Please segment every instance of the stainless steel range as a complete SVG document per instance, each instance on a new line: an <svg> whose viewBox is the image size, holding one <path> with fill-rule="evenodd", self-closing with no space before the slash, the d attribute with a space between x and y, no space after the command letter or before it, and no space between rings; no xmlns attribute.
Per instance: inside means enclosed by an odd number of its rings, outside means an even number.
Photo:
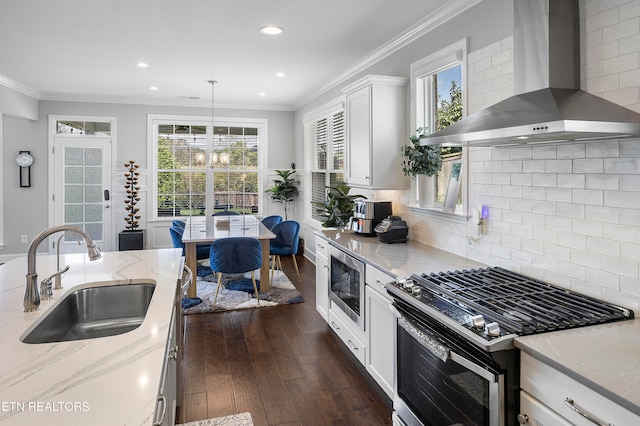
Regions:
<svg viewBox="0 0 640 426"><path fill-rule="evenodd" d="M512 343L515 337L569 328L585 326L633 318L633 311L605 303L501 268L485 268L433 274L412 275L408 280L398 280L385 286L392 298L398 315L397 390L394 402L394 423L400 425L516 425L519 406L519 352Z"/></svg>

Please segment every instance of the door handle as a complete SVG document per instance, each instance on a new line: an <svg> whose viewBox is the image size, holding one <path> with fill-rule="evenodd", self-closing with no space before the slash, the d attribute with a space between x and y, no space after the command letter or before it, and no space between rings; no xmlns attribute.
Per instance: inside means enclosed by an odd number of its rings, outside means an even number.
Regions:
<svg viewBox="0 0 640 426"><path fill-rule="evenodd" d="M108 189L105 189L104 192L104 199L105 201L109 201L110 199L110 193Z"/></svg>

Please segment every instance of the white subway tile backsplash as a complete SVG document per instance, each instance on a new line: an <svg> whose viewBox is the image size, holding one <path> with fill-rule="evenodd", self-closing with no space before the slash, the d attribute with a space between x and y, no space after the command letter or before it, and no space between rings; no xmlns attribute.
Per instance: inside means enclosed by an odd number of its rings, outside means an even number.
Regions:
<svg viewBox="0 0 640 426"><path fill-rule="evenodd" d="M619 210L619 219L618 223L622 225L639 226L640 222L640 210L634 209L628 209L624 208Z"/></svg>
<svg viewBox="0 0 640 426"><path fill-rule="evenodd" d="M634 279L638 279L638 262L636 261L626 260L618 258L612 257L602 256L602 268L603 270Z"/></svg>
<svg viewBox="0 0 640 426"><path fill-rule="evenodd" d="M600 268L596 269L593 267L588 267L591 265L584 265L587 266L586 271L586 281L590 284L596 285L600 287L616 290L619 290L620 286L619 281L619 275L606 271L601 270Z"/></svg>
<svg viewBox="0 0 640 426"><path fill-rule="evenodd" d="M611 74L609 75L604 75L604 76L591 79L585 81L586 89L588 92L596 94L602 93L614 90L617 90L620 86L619 84L620 78L618 74Z"/></svg>
<svg viewBox="0 0 640 426"><path fill-rule="evenodd" d="M638 191L640 188L640 175L624 175L620 176L620 191ZM612 187L607 189L613 189Z"/></svg>
<svg viewBox="0 0 640 426"><path fill-rule="evenodd" d="M534 174L532 177L532 186L549 187L556 187L556 174Z"/></svg>
<svg viewBox="0 0 640 426"><path fill-rule="evenodd" d="M629 243L621 243L621 257L624 259L637 262L640 262L640 242L635 244Z"/></svg>
<svg viewBox="0 0 640 426"><path fill-rule="evenodd" d="M557 146L557 159L572 159L581 158L585 157L586 149L584 144L565 144Z"/></svg>
<svg viewBox="0 0 640 426"><path fill-rule="evenodd" d="M620 277L620 291L637 296L640 296L640 280L636 279L632 279L628 277Z"/></svg>
<svg viewBox="0 0 640 426"><path fill-rule="evenodd" d="M543 173L547 170L545 168L546 166L546 161L542 160L523 160L522 163L522 173Z"/></svg>
<svg viewBox="0 0 640 426"><path fill-rule="evenodd" d="M584 21L584 31L587 32L593 31L597 29L603 29L609 27L618 23L618 10L614 8L595 14L591 16L585 17Z"/></svg>
<svg viewBox="0 0 640 426"><path fill-rule="evenodd" d="M599 62L615 57L619 54L619 40L604 42L604 35L602 44L595 45L586 49L582 52L584 57L584 63L589 64Z"/></svg>
<svg viewBox="0 0 640 426"><path fill-rule="evenodd" d="M531 212L536 214L549 215L557 215L557 206L555 202L543 200L533 200L531 203Z"/></svg>
<svg viewBox="0 0 640 426"><path fill-rule="evenodd" d="M635 243L640 240L640 227L638 227L637 223L631 225L624 225L612 224L604 223L604 237L611 240L623 242Z"/></svg>
<svg viewBox="0 0 640 426"><path fill-rule="evenodd" d="M640 34L634 34L630 36L623 38L619 40L619 53L624 54L632 52L637 52L639 48L640 42ZM633 3L638 4L637 1ZM637 8L640 10L640 7Z"/></svg>
<svg viewBox="0 0 640 426"><path fill-rule="evenodd" d="M638 69L640 64L639 59L639 55L637 51L623 55L612 58L606 59L602 61L602 66L603 74L610 74L627 71L636 70Z"/></svg>
<svg viewBox="0 0 640 426"><path fill-rule="evenodd" d="M569 159L556 159L554 160L545 160L545 173L572 173L572 161Z"/></svg>
<svg viewBox="0 0 640 426"><path fill-rule="evenodd" d="M606 157L618 157L620 153L620 145L619 141L615 140L616 141L600 141L598 142L585 144L586 152L586 157L589 158L595 157L599 158Z"/></svg>
<svg viewBox="0 0 640 426"><path fill-rule="evenodd" d="M534 187L526 186L522 188L522 194L523 198L534 200L546 200L546 188L540 187ZM529 177L529 185L531 182L531 175L522 175ZM514 179L514 175L512 173L512 183Z"/></svg>
<svg viewBox="0 0 640 426"><path fill-rule="evenodd" d="M540 146L536 147L532 147L532 154L531 159L540 159L542 160L547 159L553 159L557 158L557 153L556 155L557 150L555 146Z"/></svg>
<svg viewBox="0 0 640 426"><path fill-rule="evenodd" d="M604 160L601 158L591 158L589 159L577 159L573 160L573 173L589 173L593 174L598 173L602 173L604 169Z"/></svg>
<svg viewBox="0 0 640 426"><path fill-rule="evenodd" d="M571 189L565 188L556 188L550 187L545 189L546 195L546 200L554 202L571 202L573 197Z"/></svg>
<svg viewBox="0 0 640 426"><path fill-rule="evenodd" d="M587 174L586 177L586 189L618 190L620 185L619 186L620 179L618 175L596 174Z"/></svg>
<svg viewBox="0 0 640 426"><path fill-rule="evenodd" d="M584 235L594 237L603 237L603 224L600 222L578 219L573 219L572 224L571 231L576 234L580 235Z"/></svg>
<svg viewBox="0 0 640 426"><path fill-rule="evenodd" d="M604 206L625 208L640 209L640 192L630 192L608 191L604 191Z"/></svg>
<svg viewBox="0 0 640 426"><path fill-rule="evenodd" d="M556 272L565 276L575 279L579 280L584 281L586 277L586 267L572 263L571 262L559 261L556 266Z"/></svg>
<svg viewBox="0 0 640 426"><path fill-rule="evenodd" d="M631 139L625 140L620 142L621 150L621 157L636 157L640 156L640 139Z"/></svg>
<svg viewBox="0 0 640 426"><path fill-rule="evenodd" d="M620 257L621 251L621 243L617 241L613 241L609 239L589 237L587 237L587 251L612 257Z"/></svg>
<svg viewBox="0 0 640 426"><path fill-rule="evenodd" d="M601 267L601 255L582 250L575 249L571 251L571 262L586 267L600 269Z"/></svg>
<svg viewBox="0 0 640 426"><path fill-rule="evenodd" d="M559 174L557 177L557 186L560 188L585 188L586 186L585 181L586 183L586 178L584 174Z"/></svg>
<svg viewBox="0 0 640 426"><path fill-rule="evenodd" d="M502 189L502 196L512 198L522 198L523 194L523 188L519 186L503 186Z"/></svg>
<svg viewBox="0 0 640 426"><path fill-rule="evenodd" d="M586 217L585 212L585 206L569 203L557 203L556 206L558 216L570 218L583 219Z"/></svg>
<svg viewBox="0 0 640 426"><path fill-rule="evenodd" d="M535 256L536 255L540 255L544 254L544 246L543 242L531 239L521 239L520 249L524 251L528 252ZM532 257L532 263L533 261L533 255Z"/></svg>
<svg viewBox="0 0 640 426"><path fill-rule="evenodd" d="M529 213L522 213L522 224L538 228L544 227L545 223L545 217L543 214Z"/></svg>
<svg viewBox="0 0 640 426"><path fill-rule="evenodd" d="M610 41L618 40L636 34L640 31L640 19L637 18L625 19L627 17L620 17L621 21L616 24L603 28L603 42L606 43Z"/></svg>
<svg viewBox="0 0 640 426"><path fill-rule="evenodd" d="M599 190L577 189L572 190L573 203L583 204L602 205L604 198L603 191Z"/></svg>
<svg viewBox="0 0 640 426"><path fill-rule="evenodd" d="M545 227L552 230L563 231L569 230L571 227L571 219L548 215L546 218Z"/></svg>
<svg viewBox="0 0 640 426"><path fill-rule="evenodd" d="M619 209L611 207L601 206L597 206L589 205L587 206L581 206L584 208L586 215L586 219L603 223L618 223Z"/></svg>
<svg viewBox="0 0 640 426"><path fill-rule="evenodd" d="M574 249L586 250L586 243L587 239L585 235L580 235L567 231L559 231L557 235L557 243L558 245Z"/></svg>

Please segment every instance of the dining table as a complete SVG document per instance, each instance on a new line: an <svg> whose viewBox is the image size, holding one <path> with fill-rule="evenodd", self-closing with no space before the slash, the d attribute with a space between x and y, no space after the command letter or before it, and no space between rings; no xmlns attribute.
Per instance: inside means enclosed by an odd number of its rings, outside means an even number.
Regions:
<svg viewBox="0 0 640 426"><path fill-rule="evenodd" d="M270 289L269 268L270 240L276 237L255 215L218 215L214 216L192 216L186 218L185 228L182 240L185 246L185 264L196 274L197 268L196 245L210 243L216 240L232 237L249 237L256 238L261 242L262 252L262 265L260 269L260 292L265 292ZM197 297L196 285L189 287L188 297Z"/></svg>

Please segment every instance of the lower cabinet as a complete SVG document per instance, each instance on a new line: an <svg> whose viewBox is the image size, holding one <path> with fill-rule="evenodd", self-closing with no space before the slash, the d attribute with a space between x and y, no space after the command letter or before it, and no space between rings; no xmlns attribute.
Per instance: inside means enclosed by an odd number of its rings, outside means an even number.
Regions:
<svg viewBox="0 0 640 426"><path fill-rule="evenodd" d="M618 404L584 385L558 370L522 351L521 356L521 418L529 420L527 424L536 425L546 425L550 424L559 425L570 424L580 426L590 426L594 424L623 425L640 425L640 417Z"/></svg>
<svg viewBox="0 0 640 426"><path fill-rule="evenodd" d="M396 330L397 318L392 309L392 299L384 288L384 284L394 279L372 267L367 265L366 274L365 305L366 319L365 325L367 341L366 369L392 400L394 396L396 369Z"/></svg>
<svg viewBox="0 0 640 426"><path fill-rule="evenodd" d="M329 301L328 291L329 281L329 269L327 249L328 242L317 238L316 245L316 310L318 311L325 321L328 321Z"/></svg>
<svg viewBox="0 0 640 426"><path fill-rule="evenodd" d="M333 330L358 360L365 366L365 348L366 350L364 339L362 338L360 330L354 330L355 324L349 319L347 315L343 313L340 309L332 306L329 310L328 322ZM351 323L354 326L347 325Z"/></svg>
<svg viewBox="0 0 640 426"><path fill-rule="evenodd" d="M179 349L176 340L176 314L181 314L174 309L169 332L169 336L166 347L163 368L156 406L156 410L153 421L154 426L171 426L175 425L176 419L176 409L178 397L177 392L177 354Z"/></svg>

